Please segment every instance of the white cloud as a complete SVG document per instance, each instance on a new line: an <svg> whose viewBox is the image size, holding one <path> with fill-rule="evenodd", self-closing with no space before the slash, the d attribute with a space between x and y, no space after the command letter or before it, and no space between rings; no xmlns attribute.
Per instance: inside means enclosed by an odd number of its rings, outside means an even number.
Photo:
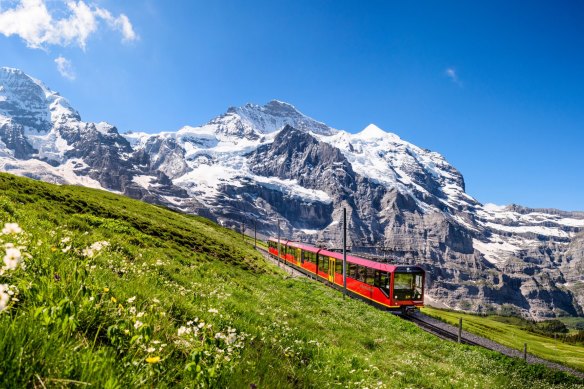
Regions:
<svg viewBox="0 0 584 389"><path fill-rule="evenodd" d="M126 15L122 14L115 17L107 10L94 6L87 5L84 1L70 1L66 3L67 9L63 18L55 19L46 5L46 0L21 0L16 6L0 11L0 33L6 36L16 35L22 38L30 48L44 48L48 45L55 45L66 46L74 44L85 50L88 38L99 29L101 20L105 21L106 25L110 28L121 32L124 41L132 41L138 39L131 23Z"/></svg>
<svg viewBox="0 0 584 389"><path fill-rule="evenodd" d="M451 67L450 67L445 70L445 72L446 76L453 82L459 86L462 86L462 82L461 82L455 69Z"/></svg>
<svg viewBox="0 0 584 389"><path fill-rule="evenodd" d="M74 80L76 77L71 61L70 61L62 56L58 56L54 61L57 65L57 68L60 74L64 77L70 80Z"/></svg>

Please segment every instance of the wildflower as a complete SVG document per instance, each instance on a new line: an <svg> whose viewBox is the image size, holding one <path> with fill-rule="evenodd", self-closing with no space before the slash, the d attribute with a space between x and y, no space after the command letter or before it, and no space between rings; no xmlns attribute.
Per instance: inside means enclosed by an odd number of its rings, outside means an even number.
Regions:
<svg viewBox="0 0 584 389"><path fill-rule="evenodd" d="M2 230L2 234L6 234L4 235L11 234L20 234L22 231L21 227L16 223L5 223L4 227Z"/></svg>
<svg viewBox="0 0 584 389"><path fill-rule="evenodd" d="M105 293L109 292L110 289L108 287L104 287L103 290L104 294Z"/></svg>
<svg viewBox="0 0 584 389"><path fill-rule="evenodd" d="M237 335L234 333L229 333L229 334L226 339L226 342L229 346L229 344L233 344L237 339Z"/></svg>
<svg viewBox="0 0 584 389"><path fill-rule="evenodd" d="M7 249L6 250L6 254L3 259L6 266L4 267L8 270L13 270L17 268L21 258L21 253L19 249L15 248L9 248Z"/></svg>
<svg viewBox="0 0 584 389"><path fill-rule="evenodd" d="M134 328L137 329L138 329L143 326L143 322L142 322L138 320L134 323Z"/></svg>
<svg viewBox="0 0 584 389"><path fill-rule="evenodd" d="M207 311L210 313L217 314L218 312L218 310L214 308L212 308Z"/></svg>
<svg viewBox="0 0 584 389"><path fill-rule="evenodd" d="M127 302L131 304L132 303L135 301L136 297L137 296L132 296L134 297L128 298Z"/></svg>
<svg viewBox="0 0 584 389"><path fill-rule="evenodd" d="M148 353L152 353L156 351L156 348L152 347L150 347L146 350Z"/></svg>
<svg viewBox="0 0 584 389"><path fill-rule="evenodd" d="M63 253L67 253L69 250L70 252L70 250L72 246L70 245L66 247L61 250Z"/></svg>
<svg viewBox="0 0 584 389"><path fill-rule="evenodd" d="M53 246L51 248L51 252L56 252L57 250L57 248Z"/></svg>
<svg viewBox="0 0 584 389"><path fill-rule="evenodd" d="M139 312L136 316L139 318L144 316L145 314L145 312Z"/></svg>
<svg viewBox="0 0 584 389"><path fill-rule="evenodd" d="M108 245L109 245L109 243L104 241L100 241L93 243L90 247L92 250L99 251L104 247Z"/></svg>
<svg viewBox="0 0 584 389"><path fill-rule="evenodd" d="M136 308L133 306L129 308L129 311L132 315L136 313Z"/></svg>
<svg viewBox="0 0 584 389"><path fill-rule="evenodd" d="M90 248L84 248L82 251L82 255L89 258L92 258L95 254L94 250L93 250Z"/></svg>
<svg viewBox="0 0 584 389"><path fill-rule="evenodd" d="M146 358L146 362L151 364L158 363L160 361L160 357L158 356L152 356L154 357L150 357Z"/></svg>
<svg viewBox="0 0 584 389"><path fill-rule="evenodd" d="M114 297L111 297L111 301L114 303L118 302L116 301L118 300Z"/></svg>
<svg viewBox="0 0 584 389"><path fill-rule="evenodd" d="M153 302L158 304L159 303L161 302L156 298L153 298L152 300Z"/></svg>
<svg viewBox="0 0 584 389"><path fill-rule="evenodd" d="M7 284L0 284L0 312L2 312L7 307L9 302L11 298L9 292L10 292L9 288Z"/></svg>
<svg viewBox="0 0 584 389"><path fill-rule="evenodd" d="M183 336L181 335L187 334L191 332L191 329L187 327L183 326L181 326L178 330L178 336Z"/></svg>

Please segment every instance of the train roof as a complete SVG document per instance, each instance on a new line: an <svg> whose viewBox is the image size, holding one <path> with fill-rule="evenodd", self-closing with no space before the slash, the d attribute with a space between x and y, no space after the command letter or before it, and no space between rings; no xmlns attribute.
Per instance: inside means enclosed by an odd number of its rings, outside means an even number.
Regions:
<svg viewBox="0 0 584 389"><path fill-rule="evenodd" d="M347 262L371 268L382 271L391 272L397 271L400 272L413 272L424 271L423 269L417 266L391 265L393 264L382 263L371 260L358 257L351 255L347 255ZM280 243L292 247L299 248L306 251L316 253L338 259L343 259L343 254L338 252L333 252L306 244L298 242L286 240L280 240ZM274 238L269 238L270 241L278 243L278 240Z"/></svg>

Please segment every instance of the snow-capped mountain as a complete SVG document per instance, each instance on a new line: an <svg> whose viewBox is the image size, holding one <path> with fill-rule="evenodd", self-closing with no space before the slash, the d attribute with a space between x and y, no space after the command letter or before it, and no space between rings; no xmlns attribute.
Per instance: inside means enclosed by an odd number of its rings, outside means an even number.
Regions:
<svg viewBox="0 0 584 389"><path fill-rule="evenodd" d="M59 183L69 183L97 187L209 217L227 226L256 225L259 233L276 235L278 219L283 236L334 246L340 244L342 207L348 208L350 242L354 251L379 255L389 254L394 260L424 264L428 270L430 296L451 307L476 311L513 310L535 318L566 314L581 314L584 303L584 213L529 209L517 206L501 207L481 204L466 193L463 176L438 153L420 148L372 125L357 133L334 129L303 114L290 104L278 101L229 109L204 125L157 134L131 133L121 134L108 123L86 123L64 98L19 70L2 68L0 72L0 170Z"/></svg>
<svg viewBox="0 0 584 389"><path fill-rule="evenodd" d="M130 143L120 135L115 127L107 123L88 123L81 120L80 116L63 97L47 88L43 83L27 75L18 69L0 68L0 170L57 183L68 183L107 189L154 202L161 202L160 195L170 194L185 195L184 191L171 185L162 172L154 173L157 190L145 191L140 185L134 184L133 177L149 173L144 167L134 161L134 151Z"/></svg>

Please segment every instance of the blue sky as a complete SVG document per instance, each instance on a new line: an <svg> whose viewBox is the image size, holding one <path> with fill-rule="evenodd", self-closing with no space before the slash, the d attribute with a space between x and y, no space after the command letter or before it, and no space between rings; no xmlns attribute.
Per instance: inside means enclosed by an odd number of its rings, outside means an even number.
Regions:
<svg viewBox="0 0 584 389"><path fill-rule="evenodd" d="M357 132L371 122L419 146L440 152L466 176L467 192L482 202L584 210L584 5L577 2L513 2L361 1L178 1L106 0L75 2L77 16L93 15L93 28L70 24L35 34L31 25L47 19L26 17L26 23L7 25L15 16L2 19L1 14L20 6L19 2L0 0L0 65L18 67L65 95L86 121L109 121L123 131L133 130L155 132L204 123L228 108L251 102L262 104L274 98L292 103L304 113L337 128ZM61 1L27 0L28 6L43 6L54 21L70 18L73 10Z"/></svg>

